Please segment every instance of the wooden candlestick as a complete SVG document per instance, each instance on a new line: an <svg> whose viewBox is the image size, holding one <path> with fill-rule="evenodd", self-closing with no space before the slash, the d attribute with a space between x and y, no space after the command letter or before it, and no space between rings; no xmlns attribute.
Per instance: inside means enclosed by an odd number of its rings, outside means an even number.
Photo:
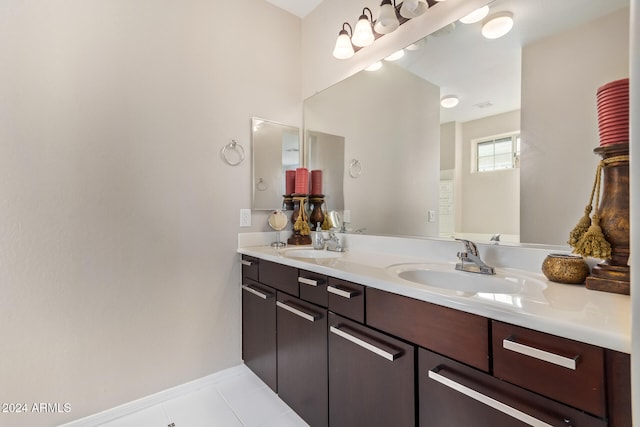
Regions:
<svg viewBox="0 0 640 427"><path fill-rule="evenodd" d="M601 203L597 208L600 216L600 223L604 236L611 245L611 258L596 265L592 270L591 274L586 280L587 289L630 295L630 269L628 262L630 251L629 164L628 158L629 150L628 142L601 146L593 150L605 160L620 156L627 156L626 159L606 163L602 168L603 174Z"/></svg>

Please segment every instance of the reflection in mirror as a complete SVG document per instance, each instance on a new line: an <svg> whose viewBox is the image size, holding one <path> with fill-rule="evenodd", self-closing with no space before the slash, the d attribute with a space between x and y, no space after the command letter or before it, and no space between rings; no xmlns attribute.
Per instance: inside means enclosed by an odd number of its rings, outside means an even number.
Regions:
<svg viewBox="0 0 640 427"><path fill-rule="evenodd" d="M512 12L516 23L509 34L491 41L481 36L481 22L466 25L458 21L410 46L402 59L393 63L386 61L378 72L363 71L305 100L305 124L313 124L313 129L346 136L345 158L358 158L366 167L358 180L345 180L345 205L356 228L366 227L370 234L440 236L461 235L487 241L493 234L501 234L501 240L563 245L584 208L598 159L592 150L599 145L595 96L598 86L629 75L629 1L545 0L526 2L515 0L496 0L490 3L490 15L505 11ZM488 172L477 171L479 149L486 141L502 147L502 138L512 137L511 168ZM456 108L442 109L438 101L446 95L457 95L460 101Z"/></svg>
<svg viewBox="0 0 640 427"><path fill-rule="evenodd" d="M325 204L325 209L330 210L344 210L343 186L344 166L344 153L345 137L307 130L305 138L305 165L310 170L323 170L323 188Z"/></svg>
<svg viewBox="0 0 640 427"><path fill-rule="evenodd" d="M252 118L252 156L253 160L252 189L252 209L257 210L270 210L282 208L284 190L285 170L298 168L300 164L300 145L299 128L278 123L258 118Z"/></svg>

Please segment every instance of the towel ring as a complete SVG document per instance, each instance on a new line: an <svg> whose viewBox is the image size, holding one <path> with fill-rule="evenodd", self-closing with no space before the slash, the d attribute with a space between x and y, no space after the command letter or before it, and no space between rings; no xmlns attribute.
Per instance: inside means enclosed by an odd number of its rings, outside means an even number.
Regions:
<svg viewBox="0 0 640 427"><path fill-rule="evenodd" d="M243 148L237 141L233 140L231 142L223 147L221 151L221 155L224 161L231 166L236 166L243 162L245 157L245 153ZM234 162L234 158L238 160Z"/></svg>
<svg viewBox="0 0 640 427"><path fill-rule="evenodd" d="M349 166L349 175L353 178L358 178L361 174L362 170L362 166L358 159L352 159Z"/></svg>
<svg viewBox="0 0 640 427"><path fill-rule="evenodd" d="M257 183L256 184L256 189L259 191L266 191L268 188L268 184L262 179L264 178L259 178Z"/></svg>

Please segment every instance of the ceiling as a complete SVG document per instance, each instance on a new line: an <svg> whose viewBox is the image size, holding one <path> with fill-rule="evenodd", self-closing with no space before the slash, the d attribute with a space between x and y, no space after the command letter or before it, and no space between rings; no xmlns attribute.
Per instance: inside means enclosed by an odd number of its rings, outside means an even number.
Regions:
<svg viewBox="0 0 640 427"><path fill-rule="evenodd" d="M297 16L303 18L313 10L316 6L322 2L322 0L265 0L268 2Z"/></svg>

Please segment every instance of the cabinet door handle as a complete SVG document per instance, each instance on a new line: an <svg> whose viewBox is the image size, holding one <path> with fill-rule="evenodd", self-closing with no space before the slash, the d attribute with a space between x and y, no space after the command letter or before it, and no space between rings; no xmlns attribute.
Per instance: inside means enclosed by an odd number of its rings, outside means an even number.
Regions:
<svg viewBox="0 0 640 427"><path fill-rule="evenodd" d="M343 329L337 326L331 326L329 331L351 342L388 360L393 361L397 359L402 353L402 351L394 350L388 351L381 348L366 341L362 338L354 335L358 333L352 330L350 334L343 330L347 328L342 327Z"/></svg>
<svg viewBox="0 0 640 427"><path fill-rule="evenodd" d="M242 258L241 263L242 265L247 266L252 266L253 263L250 261L243 259Z"/></svg>
<svg viewBox="0 0 640 427"><path fill-rule="evenodd" d="M304 284L305 284L316 287L320 283L322 283L322 281L320 281L303 277L298 277L298 282Z"/></svg>
<svg viewBox="0 0 640 427"><path fill-rule="evenodd" d="M314 313L309 313L302 310L298 308L293 307L283 302L277 301L275 305L311 322L315 322L315 321L320 319L321 315Z"/></svg>
<svg viewBox="0 0 640 427"><path fill-rule="evenodd" d="M242 285L242 289L265 300L271 298L273 298L274 295L261 292L253 288L249 285Z"/></svg>
<svg viewBox="0 0 640 427"><path fill-rule="evenodd" d="M429 378L438 382L452 389L473 399L494 409L534 427L552 427L552 425L546 423L534 417L508 405L476 391L464 385L450 379L438 373L441 367L436 367L428 372Z"/></svg>
<svg viewBox="0 0 640 427"><path fill-rule="evenodd" d="M342 297L350 299L351 298L358 295L360 293L357 291L351 291L343 290L334 286L328 286L327 289L328 292Z"/></svg>
<svg viewBox="0 0 640 427"><path fill-rule="evenodd" d="M573 370L576 370L576 363L579 357L579 355L572 357L567 357L518 343L513 336L503 339L503 348L521 354L540 360Z"/></svg>

